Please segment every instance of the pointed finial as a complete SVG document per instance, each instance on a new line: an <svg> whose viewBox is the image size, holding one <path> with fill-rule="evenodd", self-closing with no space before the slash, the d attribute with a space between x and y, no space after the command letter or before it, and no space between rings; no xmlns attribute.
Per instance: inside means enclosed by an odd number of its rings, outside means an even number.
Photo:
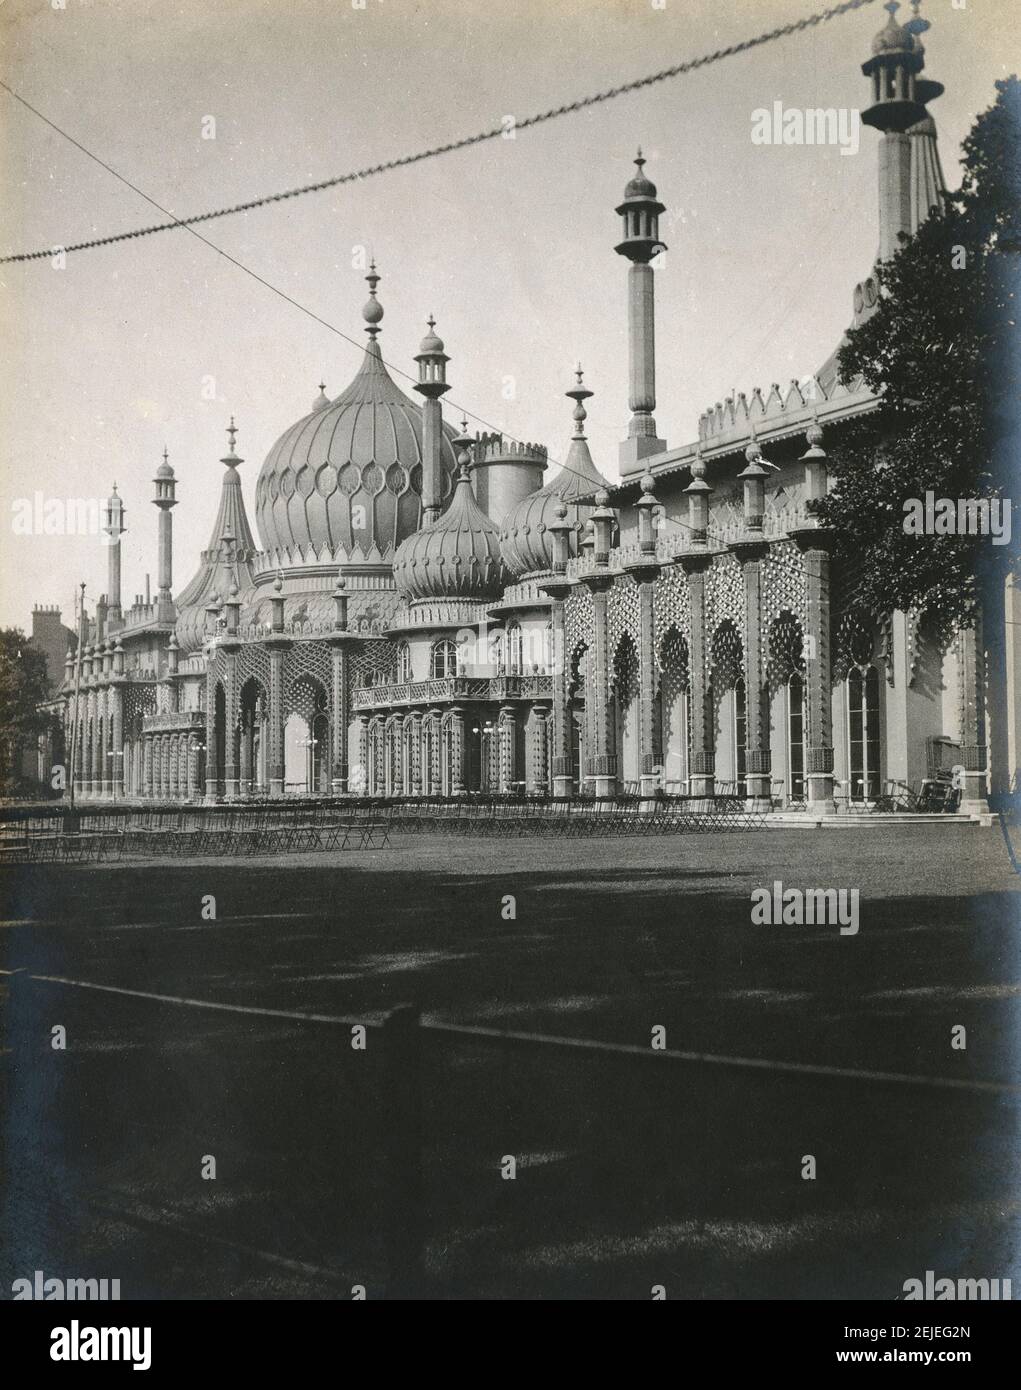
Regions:
<svg viewBox="0 0 1021 1390"><path fill-rule="evenodd" d="M162 457L164 464L168 464L168 450L165 444Z"/></svg>
<svg viewBox="0 0 1021 1390"><path fill-rule="evenodd" d="M584 439L584 422L587 417L587 412L582 402L591 397L594 393L583 385L583 370L579 362L575 370L577 384L564 394L576 401L572 415L575 422L575 432L573 437L578 440Z"/></svg>
<svg viewBox="0 0 1021 1390"><path fill-rule="evenodd" d="M431 332L435 327L436 322L431 312L427 320L427 324Z"/></svg>
<svg viewBox="0 0 1021 1390"><path fill-rule="evenodd" d="M641 171L646 161L642 154L642 150L640 145L637 150L637 154L634 161L640 171Z"/></svg>
<svg viewBox="0 0 1021 1390"><path fill-rule="evenodd" d="M370 344L375 342L376 336L380 330L378 326L384 315L383 307L376 298L376 288L381 278L376 269L374 258L370 263L370 273L365 277L370 289L370 297L363 308L363 315L368 325L366 331L370 336Z"/></svg>

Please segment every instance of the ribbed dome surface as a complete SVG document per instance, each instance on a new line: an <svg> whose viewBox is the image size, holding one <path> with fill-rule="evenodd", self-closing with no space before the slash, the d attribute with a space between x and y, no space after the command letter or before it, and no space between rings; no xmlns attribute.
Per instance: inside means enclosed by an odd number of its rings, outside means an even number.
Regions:
<svg viewBox="0 0 1021 1390"><path fill-rule="evenodd" d="M345 391L328 405L314 410L286 431L268 453L256 487L256 523L265 550L326 549L366 554L374 547L386 558L419 526L421 515L422 416L420 407L398 388L384 366L377 342L368 344L360 371ZM456 433L445 425L442 452L444 499L450 496L457 463L449 441Z"/></svg>
<svg viewBox="0 0 1021 1390"><path fill-rule="evenodd" d="M393 563L394 578L399 590L410 599L450 597L489 598L498 596L509 579L502 560L498 529L475 502L468 473L464 470L458 480L450 507L434 523L411 536L399 547Z"/></svg>
<svg viewBox="0 0 1021 1390"><path fill-rule="evenodd" d="M561 500L567 505L567 520L573 528L569 538L571 555L576 556L578 535L594 506L591 500L597 492L612 486L596 469L585 438L574 438L561 472L540 490L526 498L506 516L500 535L502 559L515 578L531 573L549 570L553 564L552 538L547 527L556 519L555 511Z"/></svg>

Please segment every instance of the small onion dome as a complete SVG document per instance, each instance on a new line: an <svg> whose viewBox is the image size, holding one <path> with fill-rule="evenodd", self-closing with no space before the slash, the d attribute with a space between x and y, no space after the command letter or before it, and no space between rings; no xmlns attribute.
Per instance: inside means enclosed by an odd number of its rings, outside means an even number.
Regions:
<svg viewBox="0 0 1021 1390"><path fill-rule="evenodd" d="M914 48L914 40L911 32L905 27L898 24L895 19L895 14L900 5L896 0L892 0L884 6L889 14L886 25L877 33L872 42L872 52L874 56L897 52L912 52Z"/></svg>
<svg viewBox="0 0 1021 1390"><path fill-rule="evenodd" d="M419 349L419 355L425 355L444 352L444 343L434 331L435 321L431 315L427 322L430 332L422 339Z"/></svg>
<svg viewBox="0 0 1021 1390"><path fill-rule="evenodd" d="M161 464L157 467L156 476L157 479L170 478L174 478L174 469L169 465L168 458L168 452L165 446Z"/></svg>
<svg viewBox="0 0 1021 1390"><path fill-rule="evenodd" d="M410 536L398 547L393 564L394 578L399 591L411 600L445 597L492 598L498 597L510 579L501 559L499 530L477 504L472 491L467 464L462 462L450 507L434 522Z"/></svg>
<svg viewBox="0 0 1021 1390"><path fill-rule="evenodd" d="M529 495L508 512L503 521L501 532L501 547L505 564L515 577L549 571L553 564L552 524L557 517L560 504L565 504L571 529L568 535L569 556L576 556L582 527L592 510L592 499L600 490L611 486L595 467L584 432L586 413L583 401L593 394L582 384L581 368L576 373L579 383L565 394L576 402L572 414L575 426L566 460L560 472L540 490Z"/></svg>
<svg viewBox="0 0 1021 1390"><path fill-rule="evenodd" d="M325 382L319 382L319 394L314 399L312 405L312 412L315 413L329 408L330 402L325 392Z"/></svg>
<svg viewBox="0 0 1021 1390"><path fill-rule="evenodd" d="M656 186L644 175L643 167L646 162L639 147L635 161L638 171L627 184L625 190L625 199L636 197L655 198L657 194Z"/></svg>

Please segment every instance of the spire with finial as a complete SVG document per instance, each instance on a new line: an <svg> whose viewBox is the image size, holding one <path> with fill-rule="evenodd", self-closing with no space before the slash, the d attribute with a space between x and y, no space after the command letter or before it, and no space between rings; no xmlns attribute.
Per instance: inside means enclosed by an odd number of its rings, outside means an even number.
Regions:
<svg viewBox="0 0 1021 1390"><path fill-rule="evenodd" d="M586 438L584 431L584 423L587 417L587 412L583 404L584 400L592 397L593 392L583 385L583 370L580 363L575 368L576 384L564 394L576 401L572 414L575 424L573 439L580 441Z"/></svg>
<svg viewBox="0 0 1021 1390"><path fill-rule="evenodd" d="M458 481L469 480L469 476L471 461L471 450L476 441L468 432L468 423L467 418L463 417L461 423L461 433L451 441L458 461Z"/></svg>
<svg viewBox="0 0 1021 1390"><path fill-rule="evenodd" d="M376 296L376 288L381 278L376 269L374 258L370 263L370 273L365 277L369 286L370 296L362 311L368 326L365 331L370 335L370 345L375 343L376 337L380 330L379 325L384 315L384 311Z"/></svg>
<svg viewBox="0 0 1021 1390"><path fill-rule="evenodd" d="M325 391L325 382L319 382L319 394L314 399L312 403L312 414L329 408L330 403Z"/></svg>

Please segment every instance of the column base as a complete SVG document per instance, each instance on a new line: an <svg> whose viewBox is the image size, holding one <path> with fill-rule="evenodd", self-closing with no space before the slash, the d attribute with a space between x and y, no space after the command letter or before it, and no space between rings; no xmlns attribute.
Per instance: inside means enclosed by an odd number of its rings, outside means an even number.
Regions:
<svg viewBox="0 0 1021 1390"><path fill-rule="evenodd" d="M269 784L269 794L271 798L282 798L284 795L284 779L281 777L271 777Z"/></svg>
<svg viewBox="0 0 1021 1390"><path fill-rule="evenodd" d="M617 780L615 776L597 775L593 779L594 793L597 798L610 798L617 795Z"/></svg>
<svg viewBox="0 0 1021 1390"><path fill-rule="evenodd" d="M572 776L558 775L553 776L553 795L557 798L569 798L574 795L574 782Z"/></svg>
<svg viewBox="0 0 1021 1390"><path fill-rule="evenodd" d="M691 774L689 781L690 795L703 797L715 795L715 774Z"/></svg>
<svg viewBox="0 0 1021 1390"><path fill-rule="evenodd" d="M834 779L832 774L808 774L806 778L806 808L809 815L825 816L836 815L838 810L834 797Z"/></svg>

